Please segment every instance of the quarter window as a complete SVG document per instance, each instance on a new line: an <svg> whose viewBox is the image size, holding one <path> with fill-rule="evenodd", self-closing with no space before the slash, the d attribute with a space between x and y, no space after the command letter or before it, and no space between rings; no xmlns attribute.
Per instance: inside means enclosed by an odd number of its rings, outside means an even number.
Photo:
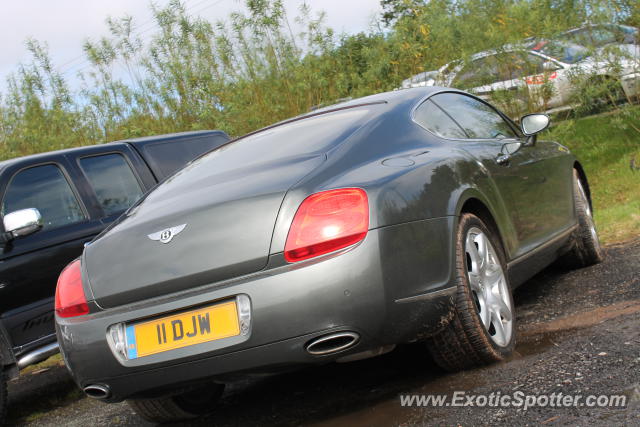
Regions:
<svg viewBox="0 0 640 427"><path fill-rule="evenodd" d="M453 93L444 93L433 96L431 99L446 112L462 127L469 138L476 139L494 139L517 138L517 135L509 124L497 111L487 104L469 96Z"/></svg>
<svg viewBox="0 0 640 427"><path fill-rule="evenodd" d="M61 171L57 166L50 164L30 168L18 172L11 181L4 198L1 211L3 216L12 212L23 209L34 208L38 209L43 219L43 230L49 230L77 223L86 219L78 201L68 182Z"/></svg>
<svg viewBox="0 0 640 427"><path fill-rule="evenodd" d="M445 113L436 105L432 101L428 100L416 109L414 113L414 119L417 123L433 133L444 138L463 139L467 139L467 136L463 130Z"/></svg>
<svg viewBox="0 0 640 427"><path fill-rule="evenodd" d="M138 200L143 193L142 189L133 172L122 155L116 154L99 155L80 159L80 164L91 185L106 216L122 212L127 209Z"/></svg>

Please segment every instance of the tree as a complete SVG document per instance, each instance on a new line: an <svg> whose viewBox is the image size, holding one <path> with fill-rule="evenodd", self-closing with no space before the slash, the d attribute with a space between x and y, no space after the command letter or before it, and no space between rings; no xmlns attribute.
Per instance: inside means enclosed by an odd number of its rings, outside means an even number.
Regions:
<svg viewBox="0 0 640 427"><path fill-rule="evenodd" d="M416 9L426 4L428 0L381 0L381 4L383 11L382 19L385 25L390 26L395 22L402 17L413 15L415 10Z"/></svg>

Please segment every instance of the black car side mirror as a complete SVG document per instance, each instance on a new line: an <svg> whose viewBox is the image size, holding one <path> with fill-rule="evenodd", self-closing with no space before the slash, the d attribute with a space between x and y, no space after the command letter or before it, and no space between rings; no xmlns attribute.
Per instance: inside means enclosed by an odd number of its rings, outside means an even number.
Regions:
<svg viewBox="0 0 640 427"><path fill-rule="evenodd" d="M15 238L29 235L41 229L43 225L42 217L38 209L32 208L15 211L5 215L3 219L3 222L6 234L13 239Z"/></svg>
<svg viewBox="0 0 640 427"><path fill-rule="evenodd" d="M511 159L511 156L520 150L524 145L523 143L519 142L510 142L503 145L501 149L500 155L496 158L496 162L500 165L508 165Z"/></svg>
<svg viewBox="0 0 640 427"><path fill-rule="evenodd" d="M548 115L544 114L530 114L522 117L520 121L521 125L521 129L524 135L528 137L525 145L534 145L536 141L536 135L541 132L548 128L550 124L550 119Z"/></svg>

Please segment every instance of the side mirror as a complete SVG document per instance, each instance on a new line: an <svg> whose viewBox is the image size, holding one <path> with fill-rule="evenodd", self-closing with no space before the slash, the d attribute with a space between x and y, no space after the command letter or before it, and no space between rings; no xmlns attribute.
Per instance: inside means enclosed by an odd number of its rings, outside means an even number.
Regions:
<svg viewBox="0 0 640 427"><path fill-rule="evenodd" d="M13 238L21 237L29 235L41 229L43 224L41 215L37 208L29 208L15 211L5 215L3 220L5 231L10 234Z"/></svg>
<svg viewBox="0 0 640 427"><path fill-rule="evenodd" d="M550 118L545 114L530 114L522 117L520 121L521 125L522 132L527 136L532 136L541 132L549 127L550 123Z"/></svg>
<svg viewBox="0 0 640 427"><path fill-rule="evenodd" d="M511 143L504 144L502 148L501 152L505 154L512 155L516 153L521 149L523 144L520 142L509 142Z"/></svg>
<svg viewBox="0 0 640 427"><path fill-rule="evenodd" d="M524 145L520 142L510 142L503 145L501 151L499 155L496 159L496 162L500 165L508 165L511 159L511 156L519 151Z"/></svg>

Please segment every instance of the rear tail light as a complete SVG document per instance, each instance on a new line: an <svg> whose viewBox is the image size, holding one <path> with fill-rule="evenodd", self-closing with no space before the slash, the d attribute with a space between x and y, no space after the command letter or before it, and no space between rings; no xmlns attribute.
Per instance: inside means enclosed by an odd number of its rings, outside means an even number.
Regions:
<svg viewBox="0 0 640 427"><path fill-rule="evenodd" d="M63 270L58 279L55 298L55 309L58 316L63 317L72 317L84 315L89 313L89 309L83 287L81 276L81 264L79 259L71 263Z"/></svg>
<svg viewBox="0 0 640 427"><path fill-rule="evenodd" d="M364 239L367 233L369 225L369 211L367 194L364 190L357 188L346 188L320 192L307 197L298 208L287 237L284 255L287 262L295 262L319 256L354 244Z"/></svg>

